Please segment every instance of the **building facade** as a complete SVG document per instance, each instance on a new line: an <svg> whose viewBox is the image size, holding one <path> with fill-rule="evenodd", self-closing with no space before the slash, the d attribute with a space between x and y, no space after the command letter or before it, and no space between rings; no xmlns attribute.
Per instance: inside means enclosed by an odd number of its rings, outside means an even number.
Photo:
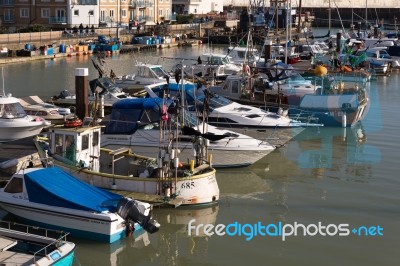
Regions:
<svg viewBox="0 0 400 266"><path fill-rule="evenodd" d="M130 23L134 22L146 25L152 25L173 19L172 8L172 0L0 0L0 26L4 29L9 29L9 31L17 31L22 28L27 28L33 25L40 25L51 28L56 29L72 28L81 24L85 27L117 27L117 25L123 27L128 27Z"/></svg>

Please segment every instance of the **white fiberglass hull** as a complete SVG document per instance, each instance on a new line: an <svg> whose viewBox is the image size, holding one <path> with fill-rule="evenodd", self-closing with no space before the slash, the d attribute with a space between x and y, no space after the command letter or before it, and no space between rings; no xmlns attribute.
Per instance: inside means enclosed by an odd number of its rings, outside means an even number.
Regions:
<svg viewBox="0 0 400 266"><path fill-rule="evenodd" d="M276 148L265 142L237 133L238 137L227 137L221 140L211 143L208 148L208 153L213 156L211 163L214 168L249 166L262 158L271 152ZM133 136L129 135L108 135L106 134L102 136L102 147L113 149L124 147L128 147L132 148L132 151L138 154L149 157L157 157L160 149L159 134L159 130L137 130ZM179 157L180 161L188 161L194 159L193 145L192 145L191 141L179 141L179 148L180 152Z"/></svg>
<svg viewBox="0 0 400 266"><path fill-rule="evenodd" d="M50 125L50 123L44 120L38 121L33 121L29 118L25 119L26 118L20 118L18 119L6 119L6 121L0 121L0 142L6 142L33 136L39 134L43 128Z"/></svg>
<svg viewBox="0 0 400 266"><path fill-rule="evenodd" d="M297 127L302 126L300 122L290 119L289 117L270 112L264 111L259 108L240 104L233 102L225 106L219 108L215 108L208 116L208 123L215 126L219 127L234 128L240 128L261 129L281 127Z"/></svg>
<svg viewBox="0 0 400 266"><path fill-rule="evenodd" d="M60 229L70 232L74 235L110 243L114 242L124 237L126 232L126 227L122 218L116 214L110 213L96 213L63 208L34 203L32 203L26 200L13 198L0 195L0 207L12 214L40 225L44 225L49 228Z"/></svg>

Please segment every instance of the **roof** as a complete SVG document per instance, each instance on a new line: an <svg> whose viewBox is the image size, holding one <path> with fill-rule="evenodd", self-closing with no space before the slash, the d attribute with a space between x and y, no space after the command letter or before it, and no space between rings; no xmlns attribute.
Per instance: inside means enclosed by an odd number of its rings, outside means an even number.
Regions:
<svg viewBox="0 0 400 266"><path fill-rule="evenodd" d="M20 102L18 98L13 97L9 96L0 95L0 104L11 104L18 103Z"/></svg>

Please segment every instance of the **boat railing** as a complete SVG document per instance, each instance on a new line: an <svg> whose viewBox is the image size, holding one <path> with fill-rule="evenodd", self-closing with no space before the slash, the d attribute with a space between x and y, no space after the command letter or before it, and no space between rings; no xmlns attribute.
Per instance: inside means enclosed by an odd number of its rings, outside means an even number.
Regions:
<svg viewBox="0 0 400 266"><path fill-rule="evenodd" d="M10 230L17 231L21 234L28 236L34 234L36 239L40 239L47 245L33 253L34 264L36 262L36 258L40 258L46 256L54 250L54 248L58 248L61 244L63 242L67 241L67 237L70 233L62 231L49 229L36 226L27 225L9 221L0 221L0 229L6 229Z"/></svg>

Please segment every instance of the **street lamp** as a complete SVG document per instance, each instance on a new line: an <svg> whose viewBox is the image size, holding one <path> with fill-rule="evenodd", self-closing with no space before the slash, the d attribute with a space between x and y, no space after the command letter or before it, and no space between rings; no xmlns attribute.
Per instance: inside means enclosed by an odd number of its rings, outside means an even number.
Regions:
<svg viewBox="0 0 400 266"><path fill-rule="evenodd" d="M88 11L89 23L89 28L90 26L90 19L93 14L93 11Z"/></svg>

